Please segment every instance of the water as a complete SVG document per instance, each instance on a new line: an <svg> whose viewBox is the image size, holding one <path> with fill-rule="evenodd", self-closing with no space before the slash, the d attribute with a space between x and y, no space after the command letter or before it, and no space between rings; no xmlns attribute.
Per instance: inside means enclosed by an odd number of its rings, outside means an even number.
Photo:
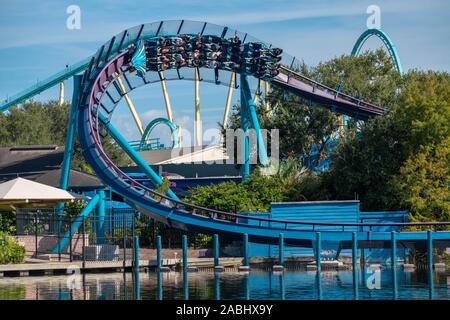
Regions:
<svg viewBox="0 0 450 320"><path fill-rule="evenodd" d="M253 300L270 299L296 299L300 300L333 299L346 300L355 298L355 292L359 299L380 300L393 299L395 291L392 282L392 274L390 269L383 269L380 273L379 283L373 280L373 274L367 273L364 280L360 271L357 293L353 288L352 271L322 271L320 285L317 280L316 272L296 271L286 271L280 274L275 274L271 272L253 271L249 274L230 272L215 275L210 272L189 273L187 286L183 279L183 273L174 272L158 274L153 272L139 274L139 292L141 300L158 299L185 299L186 295L191 299L249 299ZM132 273L110 273L108 274L92 274L65 276L28 277L18 278L4 278L0 280L0 299L25 299L34 300L38 299L75 300L112 300L135 299L136 293ZM408 273L397 270L397 299L430 299L430 292L427 280L427 271L417 271ZM450 272L444 273L434 273L433 299L448 300L450 296ZM368 289L367 278L370 286L374 289Z"/></svg>

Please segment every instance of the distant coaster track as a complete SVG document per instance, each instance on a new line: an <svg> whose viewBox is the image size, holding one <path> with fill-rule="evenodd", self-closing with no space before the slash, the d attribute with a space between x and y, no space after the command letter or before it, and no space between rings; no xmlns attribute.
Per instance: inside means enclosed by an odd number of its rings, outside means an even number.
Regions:
<svg viewBox="0 0 450 320"><path fill-rule="evenodd" d="M403 69L400 60L400 58L395 45L388 35L383 31L379 29L368 29L361 34L355 43L351 53L352 56L356 56L360 53L363 46L366 41L370 38L374 36L379 38L382 42L386 48L392 60L397 71L403 76Z"/></svg>

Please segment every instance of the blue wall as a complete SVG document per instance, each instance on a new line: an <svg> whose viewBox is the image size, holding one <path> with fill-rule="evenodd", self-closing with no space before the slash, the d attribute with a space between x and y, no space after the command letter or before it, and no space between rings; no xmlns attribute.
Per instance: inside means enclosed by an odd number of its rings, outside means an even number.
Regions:
<svg viewBox="0 0 450 320"><path fill-rule="evenodd" d="M356 200L350 200L348 201L323 201L272 203L270 212L266 213L248 213L249 216L255 216L266 218L295 221L320 222L343 222L350 223L369 222L376 223L401 222L406 221L407 211L395 212L360 212L360 202ZM278 257L278 245L274 245L251 243L249 245L249 255L252 257ZM285 245L285 257L314 256L313 248L304 248ZM339 242L328 242L324 241L322 245L321 259L328 258L334 259ZM316 226L315 231L332 230L341 231L342 227L332 226ZM311 230L311 225L290 225L289 228ZM372 229L375 231L392 231L399 228L387 227ZM344 231L360 231L361 227L346 227ZM351 255L351 250L341 250L340 256L346 256ZM379 250L370 250L369 252L383 255ZM272 223L271 226L285 227L282 224ZM248 224L260 224L256 221L248 220ZM261 226L269 224L265 222Z"/></svg>

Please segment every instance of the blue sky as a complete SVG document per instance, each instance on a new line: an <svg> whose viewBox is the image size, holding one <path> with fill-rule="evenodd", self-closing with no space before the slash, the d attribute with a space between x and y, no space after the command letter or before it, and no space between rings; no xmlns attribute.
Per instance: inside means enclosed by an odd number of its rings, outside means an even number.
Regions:
<svg viewBox="0 0 450 320"><path fill-rule="evenodd" d="M124 29L143 23L169 19L187 19L205 21L228 26L245 32L281 48L311 65L349 52L358 36L366 29L367 7L372 4L380 6L382 28L395 42L405 70L413 68L450 71L450 4L448 0L409 1L405 0L388 1L374 0L307 1L299 0L293 1L279 0L265 1L259 0L203 1L199 0L129 1L118 0L86 1L53 1L1 0L0 7L0 95L1 100L62 69L65 65L74 63L94 53L99 46ZM193 120L193 83L186 81L176 81L168 84L176 121L191 131ZM201 91L201 109L204 129L216 127L216 123L222 119L226 93L226 87L202 84ZM132 97L145 124L157 116L164 116L163 98L158 86L140 88ZM114 121L128 139L138 139L138 133L124 105L120 105ZM81 30L67 30L66 25L67 16L66 8L73 3L81 8ZM57 87L38 95L35 99L43 101L57 97ZM377 40L367 42L367 49L381 46ZM71 82L66 80L66 98L71 96Z"/></svg>

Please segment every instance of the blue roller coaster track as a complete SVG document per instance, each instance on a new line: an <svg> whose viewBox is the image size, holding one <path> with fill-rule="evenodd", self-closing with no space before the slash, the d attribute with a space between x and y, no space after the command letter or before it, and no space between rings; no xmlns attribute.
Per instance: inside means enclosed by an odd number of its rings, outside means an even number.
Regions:
<svg viewBox="0 0 450 320"><path fill-rule="evenodd" d="M356 56L360 53L362 48L364 44L370 37L374 36L379 38L387 49L397 71L403 76L403 69L400 60L400 58L395 45L388 35L384 31L377 29L368 29L360 35L355 44L352 50L351 55Z"/></svg>

